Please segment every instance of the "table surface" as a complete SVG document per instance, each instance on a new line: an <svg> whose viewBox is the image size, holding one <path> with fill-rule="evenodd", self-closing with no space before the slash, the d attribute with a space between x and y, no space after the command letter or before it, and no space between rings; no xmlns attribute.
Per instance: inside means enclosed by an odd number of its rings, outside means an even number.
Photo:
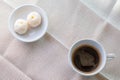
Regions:
<svg viewBox="0 0 120 80"><path fill-rule="evenodd" d="M74 3L73 4L73 0L66 0L63 4L64 0L61 0L61 1L58 5L56 0L47 0L49 1L39 0L35 0L35 2L37 1L37 5L45 9L48 14L49 20L49 24L48 33L50 34L62 44L68 49L69 49L72 44L76 41L83 38L92 38L96 35L93 35L96 29L100 28L101 27L97 24L103 24L106 22L110 24L111 24L118 29L120 29L120 21L119 23L120 15L120 10L118 10L120 6L119 5L120 1L118 0L106 0L106 4L102 6L101 7L100 3L103 4L105 3L104 0L100 0L96 1L96 0L93 1L89 0L90 1L86 0L74 1ZM0 5L2 6L0 9L0 20L1 24L0 29L1 30L0 35L1 39L5 41L7 43L0 43L0 45L4 45L0 50L2 55L5 51L10 42L14 39L12 35L9 33L8 28L8 19L9 15L12 11L15 8L12 8L18 5L16 5L11 7L8 5L2 0L0 0ZM79 29L80 31L82 33L79 33ZM65 38L68 37L68 39ZM20 5L23 3L19 4ZM93 23L94 21L94 25ZM4 33L4 37L3 35ZM72 34L72 38L71 36ZM52 1L54 2L51 2ZM87 14L88 13L90 14ZM85 20L82 20L83 19ZM84 22L85 21L87 22Z"/></svg>

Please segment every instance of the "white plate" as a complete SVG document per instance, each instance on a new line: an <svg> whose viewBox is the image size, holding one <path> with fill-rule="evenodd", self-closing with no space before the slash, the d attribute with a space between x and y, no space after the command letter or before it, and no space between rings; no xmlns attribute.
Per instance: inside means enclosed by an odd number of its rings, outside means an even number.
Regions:
<svg viewBox="0 0 120 80"><path fill-rule="evenodd" d="M44 10L37 6L36 5L26 4L27 5L23 5L17 8L13 11L9 17L8 23L9 25L9 29L13 36L19 40L25 42L31 42L35 41L39 39L43 36L44 36L45 32L46 34L48 23L48 19L46 14ZM42 17L42 21L41 25L33 29L30 29L26 34L22 35L17 34L14 30L14 24L16 20L22 18L22 19L26 19L28 14L31 12L33 12L34 11L38 12L41 16Z"/></svg>

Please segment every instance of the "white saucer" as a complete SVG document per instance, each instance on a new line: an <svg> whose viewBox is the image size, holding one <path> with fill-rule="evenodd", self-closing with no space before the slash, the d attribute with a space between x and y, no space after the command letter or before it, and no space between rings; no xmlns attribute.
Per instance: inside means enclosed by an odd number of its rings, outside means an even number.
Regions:
<svg viewBox="0 0 120 80"><path fill-rule="evenodd" d="M44 36L45 32L46 33L48 25L48 19L46 14L44 10L39 7L35 5L29 4L25 4L27 5L23 5L17 8L13 11L9 17L8 23L9 21L8 25L9 23L9 29L13 36L19 40L25 42L32 42L37 40ZM41 15L42 19L42 24L39 26L33 29L29 30L26 34L22 35L17 34L14 30L14 24L16 20L20 18L25 19L26 19L28 14L31 12L32 12L35 11L39 13Z"/></svg>

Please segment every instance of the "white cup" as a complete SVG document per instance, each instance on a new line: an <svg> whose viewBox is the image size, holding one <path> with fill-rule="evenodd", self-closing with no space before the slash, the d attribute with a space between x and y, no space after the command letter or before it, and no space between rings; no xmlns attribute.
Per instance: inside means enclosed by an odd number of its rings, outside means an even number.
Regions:
<svg viewBox="0 0 120 80"><path fill-rule="evenodd" d="M104 47L97 41L89 39L84 39L86 40L82 40L78 41L72 45L72 46L69 51L68 59L70 64L73 69L74 70L80 74L84 76L91 76L95 75L101 71L104 67L106 63L107 58L108 59L111 59L115 57L115 55L113 54L106 54ZM99 53L100 59L100 60L99 64L95 70L88 72L84 72L76 68L77 67L73 64L72 60L72 56L74 52L77 48L81 46L82 45L89 45L95 48L99 51L100 55Z"/></svg>

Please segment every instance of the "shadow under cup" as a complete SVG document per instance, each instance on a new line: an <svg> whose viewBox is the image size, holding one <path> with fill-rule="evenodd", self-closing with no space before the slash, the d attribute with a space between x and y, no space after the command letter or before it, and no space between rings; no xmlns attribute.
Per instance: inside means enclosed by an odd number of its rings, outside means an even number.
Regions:
<svg viewBox="0 0 120 80"><path fill-rule="evenodd" d="M95 41L96 40L84 39L86 40L81 40L73 44L69 51L69 55L68 56L69 62L71 66L73 69L74 70L80 74L84 76L92 76L100 72L104 67L106 63L106 59L107 57L105 51L103 47L99 42ZM72 60L73 59L72 55L73 57L75 50L81 46L84 45L88 45L96 49L98 53L96 54L99 55L99 60L98 64L96 68L89 72L85 72L77 68L74 64Z"/></svg>

